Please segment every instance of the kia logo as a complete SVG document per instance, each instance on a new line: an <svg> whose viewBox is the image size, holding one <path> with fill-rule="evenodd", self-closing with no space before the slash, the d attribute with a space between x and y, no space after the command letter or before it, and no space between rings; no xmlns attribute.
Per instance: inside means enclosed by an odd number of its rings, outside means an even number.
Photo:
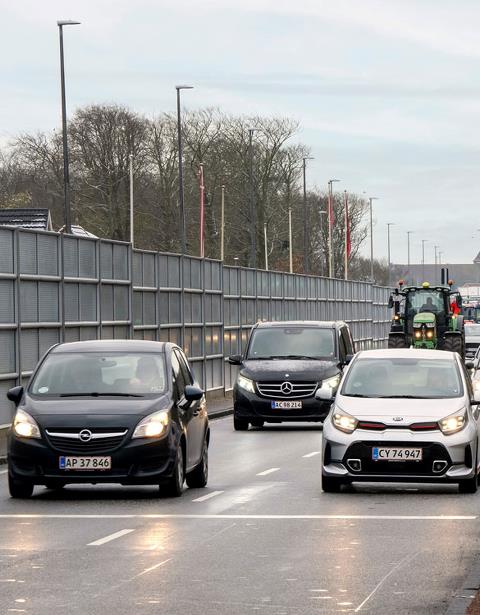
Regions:
<svg viewBox="0 0 480 615"><path fill-rule="evenodd" d="M89 442L92 438L92 432L86 428L79 433L79 439L83 442Z"/></svg>
<svg viewBox="0 0 480 615"><path fill-rule="evenodd" d="M291 393L293 389L293 385L289 382L283 382L280 388L282 393L286 395L290 394Z"/></svg>

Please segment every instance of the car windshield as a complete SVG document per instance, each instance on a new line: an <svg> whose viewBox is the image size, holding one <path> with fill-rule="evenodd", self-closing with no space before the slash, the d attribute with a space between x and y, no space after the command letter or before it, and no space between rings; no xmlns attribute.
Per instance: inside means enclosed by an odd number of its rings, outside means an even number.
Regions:
<svg viewBox="0 0 480 615"><path fill-rule="evenodd" d="M430 311L439 312L444 310L443 297L439 292L424 290L418 290L409 293L408 300L410 309L413 309L417 312Z"/></svg>
<svg viewBox="0 0 480 615"><path fill-rule="evenodd" d="M124 353L76 352L74 353L51 353L41 366L30 387L30 392L35 395L60 397L65 396L140 396L164 393L166 386L164 354L158 353Z"/></svg>
<svg viewBox="0 0 480 615"><path fill-rule="evenodd" d="M455 398L463 395L463 388L458 368L454 360L442 359L402 358L388 358L360 358L351 365L341 391L341 395L356 397L421 398Z"/></svg>
<svg viewBox="0 0 480 615"><path fill-rule="evenodd" d="M253 333L249 346L247 359L280 359L284 358L295 359L323 359L332 360L335 356L334 329L307 327L277 327L269 328L258 328Z"/></svg>

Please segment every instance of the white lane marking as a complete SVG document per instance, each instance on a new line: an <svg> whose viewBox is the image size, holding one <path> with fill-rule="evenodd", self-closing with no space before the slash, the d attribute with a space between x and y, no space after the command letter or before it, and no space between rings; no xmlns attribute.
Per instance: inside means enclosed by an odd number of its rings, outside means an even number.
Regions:
<svg viewBox="0 0 480 615"><path fill-rule="evenodd" d="M134 529L124 529L119 531L97 540L90 543L86 546L100 546L104 544L109 542L135 531Z"/></svg>
<svg viewBox="0 0 480 615"><path fill-rule="evenodd" d="M414 521L421 520L444 521L468 521L477 519L478 515L317 515L313 514L309 515L293 514L288 515L234 514L163 514L159 513L145 514L48 514L26 513L0 514L0 519L183 519L219 519L274 520L388 520L397 520Z"/></svg>
<svg viewBox="0 0 480 615"><path fill-rule="evenodd" d="M320 451L313 451L313 452L306 454L301 457L305 458L309 458L320 454Z"/></svg>
<svg viewBox="0 0 480 615"><path fill-rule="evenodd" d="M380 581L375 587L372 591L364 600L354 611L355 613L360 611L362 608L393 573L401 567L408 562L412 560L417 556L419 552L417 552L408 555L395 565Z"/></svg>
<svg viewBox="0 0 480 615"><path fill-rule="evenodd" d="M224 491L220 490L218 491L214 491L205 495L192 500L192 502L203 502L219 495L224 493Z"/></svg>
<svg viewBox="0 0 480 615"><path fill-rule="evenodd" d="M167 562L171 561L171 558L169 558L144 570L133 578L137 578L142 576L166 564Z"/></svg>
<svg viewBox="0 0 480 615"><path fill-rule="evenodd" d="M255 475L260 476L265 476L280 470L280 468L276 467L274 467L258 473Z"/></svg>

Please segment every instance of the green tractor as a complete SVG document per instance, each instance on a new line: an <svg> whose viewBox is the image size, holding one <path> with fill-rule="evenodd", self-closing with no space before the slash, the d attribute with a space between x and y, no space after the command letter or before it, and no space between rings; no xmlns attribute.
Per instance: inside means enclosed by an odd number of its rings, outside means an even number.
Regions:
<svg viewBox="0 0 480 615"><path fill-rule="evenodd" d="M401 280L398 287L390 298L389 307L394 308L394 313L388 343L388 348L405 348L411 346L415 348L440 349L459 353L461 357L465 358L465 338L463 317L460 313L462 305L462 300L458 291L452 291L450 281L448 286L442 285L432 287L426 282L421 286L404 286Z"/></svg>

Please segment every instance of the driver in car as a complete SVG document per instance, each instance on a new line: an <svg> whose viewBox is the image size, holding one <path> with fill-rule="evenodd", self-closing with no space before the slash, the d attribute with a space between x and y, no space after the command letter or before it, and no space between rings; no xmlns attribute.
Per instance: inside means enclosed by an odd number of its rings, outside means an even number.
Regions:
<svg viewBox="0 0 480 615"><path fill-rule="evenodd" d="M138 361L136 368L135 377L131 379L130 383L135 389L147 392L153 392L162 390L162 384L155 359L152 357L141 357Z"/></svg>

